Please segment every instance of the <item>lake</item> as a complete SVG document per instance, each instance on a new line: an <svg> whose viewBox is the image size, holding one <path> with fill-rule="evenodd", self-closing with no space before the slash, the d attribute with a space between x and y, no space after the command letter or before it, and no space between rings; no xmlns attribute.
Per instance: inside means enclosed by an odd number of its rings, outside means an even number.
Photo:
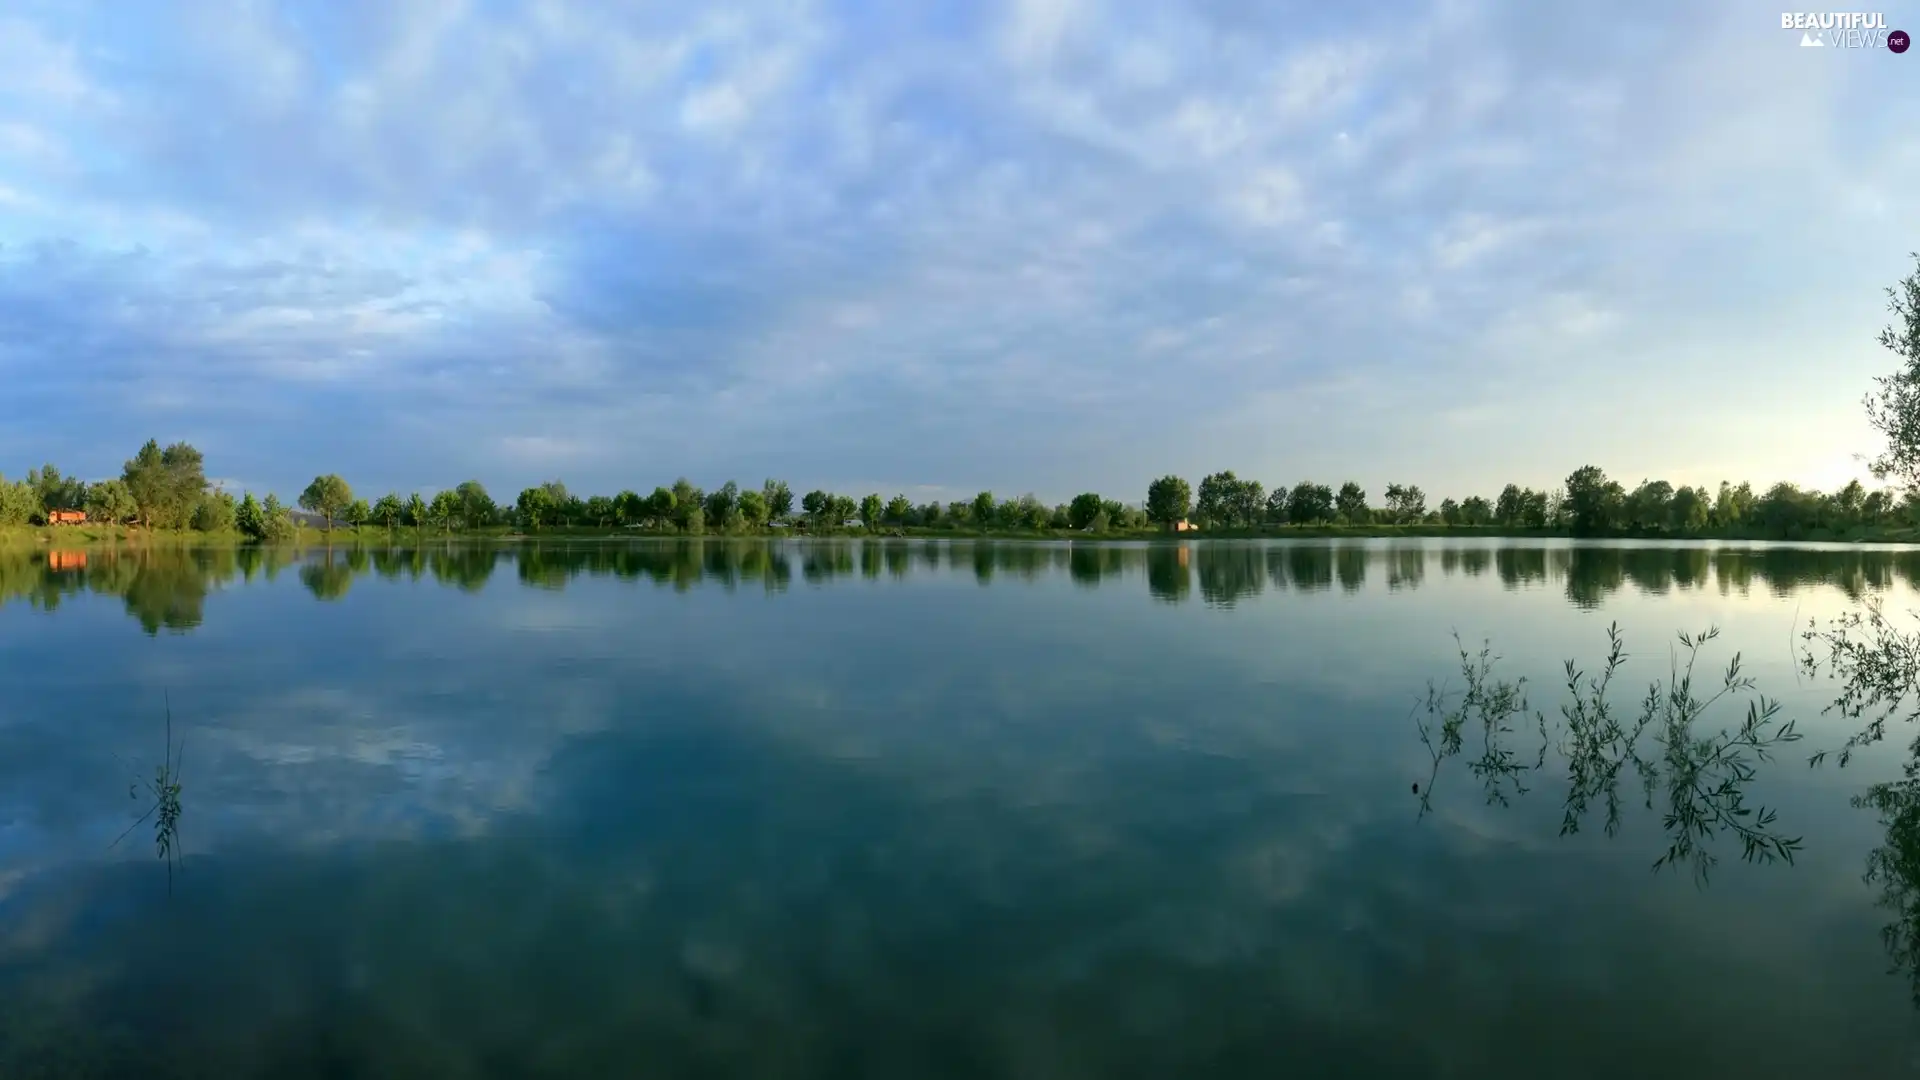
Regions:
<svg viewBox="0 0 1920 1080"><path fill-rule="evenodd" d="M352 550L0 552L0 1076L278 1077L1771 1077L1920 1075L1912 928L1920 925L1920 809L1855 807L1869 786L1899 779L1914 732L1899 726L1845 767L1806 764L1858 726L1821 711L1838 687L1798 672L1796 629L1873 598L1919 607L1920 549L1432 540L1170 544L660 541ZM1593 770L1623 756L1562 731L1566 658L1596 673L1616 622L1627 648L1610 700L1627 721L1680 648L1675 633L1719 626L1695 677L1705 698L1733 655L1805 737L1759 763L1651 785L1620 768L1614 831ZM1455 756L1420 703L1431 680L1463 690L1455 631L1474 653L1487 639L1547 724L1521 716L1504 735L1468 718ZM1767 835L1802 842L1788 863L1748 863L1723 827L1656 871L1677 833L1734 797L1776 815ZM159 858L146 783L176 759L182 788L175 860ZM1752 694L1733 693L1693 726L1698 738L1740 726Z"/></svg>

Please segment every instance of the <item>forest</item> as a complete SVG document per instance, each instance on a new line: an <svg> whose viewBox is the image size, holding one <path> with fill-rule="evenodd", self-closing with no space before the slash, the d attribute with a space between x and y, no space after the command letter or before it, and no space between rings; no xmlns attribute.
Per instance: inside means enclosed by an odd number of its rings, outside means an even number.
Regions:
<svg viewBox="0 0 1920 1080"><path fill-rule="evenodd" d="M292 539L301 523L326 530L453 534L623 531L691 535L959 532L1142 534L1187 525L1207 533L1252 534L1310 529L1642 536L1731 536L1788 539L1854 538L1920 527L1920 493L1866 488L1857 480L1830 494L1779 482L1759 493L1748 483L1721 482L1715 490L1647 479L1629 488L1592 464L1575 470L1554 491L1508 484L1494 496L1446 497L1434 506L1416 485L1387 484L1378 503L1358 481L1334 486L1313 481L1268 487L1227 470L1206 476L1195 486L1177 475L1154 479L1136 504L1089 491L1051 507L1031 494L1003 499L986 490L965 501L915 503L903 495L861 497L814 489L796 500L789 484L776 479L745 490L732 480L709 492L683 478L643 496L634 490L580 497L558 479L522 490L511 502L497 502L476 479L430 494L388 492L369 502L337 474L318 475L289 505L276 496L234 495L209 484L201 451L184 442L163 447L149 439L115 477L89 483L47 464L14 482L0 476L0 527L45 526L58 511L84 511L93 524L271 540Z"/></svg>

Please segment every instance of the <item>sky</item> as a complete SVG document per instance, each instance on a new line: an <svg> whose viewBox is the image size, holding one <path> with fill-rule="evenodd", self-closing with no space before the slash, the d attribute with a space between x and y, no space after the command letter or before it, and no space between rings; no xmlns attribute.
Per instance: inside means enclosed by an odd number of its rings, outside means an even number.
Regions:
<svg viewBox="0 0 1920 1080"><path fill-rule="evenodd" d="M577 491L649 490L676 477L935 498L1033 492L1053 502L1089 489L1136 501L1154 476L1231 470L1266 482L1416 483L1437 498L1493 493L1508 481L1549 488L1587 462L1626 482L1843 484L1877 447L1858 402L1895 359L1874 341L1920 240L1920 51L1804 47L1774 7L1741 2L1250 4L1240 0L678 4L332 0L166 4L15 0L0 8L0 473L50 461L90 479L114 474L145 438L192 441L229 487L293 495L318 472L340 472L361 494L436 489L478 477L499 497L555 477ZM1885 13L1889 27L1920 31L1917 7Z"/></svg>

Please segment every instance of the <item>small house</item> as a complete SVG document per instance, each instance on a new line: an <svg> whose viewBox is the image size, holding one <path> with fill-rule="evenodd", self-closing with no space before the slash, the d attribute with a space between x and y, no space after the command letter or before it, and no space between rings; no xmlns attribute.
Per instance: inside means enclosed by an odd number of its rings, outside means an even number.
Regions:
<svg viewBox="0 0 1920 1080"><path fill-rule="evenodd" d="M47 520L49 525L85 524L88 519L87 515L84 511L76 510L54 510L47 513Z"/></svg>

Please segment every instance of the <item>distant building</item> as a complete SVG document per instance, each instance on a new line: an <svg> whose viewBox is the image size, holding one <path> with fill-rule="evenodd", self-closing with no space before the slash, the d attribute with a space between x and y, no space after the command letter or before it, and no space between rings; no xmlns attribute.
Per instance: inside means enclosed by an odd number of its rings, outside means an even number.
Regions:
<svg viewBox="0 0 1920 1080"><path fill-rule="evenodd" d="M1181 519L1173 524L1173 531L1180 532L1197 530L1198 526L1187 519Z"/></svg>
<svg viewBox="0 0 1920 1080"><path fill-rule="evenodd" d="M87 523L88 517L84 511L76 510L54 510L47 514L48 525L77 524Z"/></svg>

